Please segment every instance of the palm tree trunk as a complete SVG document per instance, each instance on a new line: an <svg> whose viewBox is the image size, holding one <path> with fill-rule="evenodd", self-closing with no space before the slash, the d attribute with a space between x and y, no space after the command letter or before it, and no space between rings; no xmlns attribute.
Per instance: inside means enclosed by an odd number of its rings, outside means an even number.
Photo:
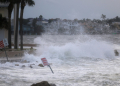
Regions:
<svg viewBox="0 0 120 86"><path fill-rule="evenodd" d="M18 49L18 22L19 10L19 3L17 3L17 9L16 20L16 24L15 37L15 41L14 39L15 42L14 49Z"/></svg>
<svg viewBox="0 0 120 86"><path fill-rule="evenodd" d="M11 15L13 8L13 3L10 3L8 7L8 18L9 22L8 33L8 43L9 45L8 46L11 50Z"/></svg>
<svg viewBox="0 0 120 86"><path fill-rule="evenodd" d="M11 50L11 18L9 14L9 21L8 34L8 43L9 45L8 46Z"/></svg>
<svg viewBox="0 0 120 86"><path fill-rule="evenodd" d="M21 39L21 46L20 47L22 51L23 49L23 24L22 26L23 20L23 15L25 4L24 2L21 3L21 7L20 20L20 33L21 37L20 35Z"/></svg>

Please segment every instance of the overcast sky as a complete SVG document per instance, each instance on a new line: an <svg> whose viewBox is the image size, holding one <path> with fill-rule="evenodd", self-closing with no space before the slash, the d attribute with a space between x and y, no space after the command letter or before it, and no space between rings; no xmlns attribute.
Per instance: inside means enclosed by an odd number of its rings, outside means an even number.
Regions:
<svg viewBox="0 0 120 86"><path fill-rule="evenodd" d="M26 6L24 12L24 18L35 18L40 16L41 14L44 18L48 19L53 18L70 19L76 19L74 18L81 19L85 18L94 19L100 19L102 14L106 15L107 18L113 18L117 16L119 16L120 18L120 0L34 0L35 2L35 6L32 7Z"/></svg>

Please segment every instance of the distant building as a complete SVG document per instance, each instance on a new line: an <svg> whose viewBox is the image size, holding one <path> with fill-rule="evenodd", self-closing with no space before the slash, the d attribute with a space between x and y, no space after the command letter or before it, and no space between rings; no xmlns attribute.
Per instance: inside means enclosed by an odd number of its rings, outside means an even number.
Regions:
<svg viewBox="0 0 120 86"><path fill-rule="evenodd" d="M120 30L120 22L112 22L111 26L114 30L115 29L117 30L115 31Z"/></svg>
<svg viewBox="0 0 120 86"><path fill-rule="evenodd" d="M32 32L34 31L31 31L31 30L30 26L26 25L23 25L23 35L30 35L31 33Z"/></svg>
<svg viewBox="0 0 120 86"><path fill-rule="evenodd" d="M48 24L48 20L37 20L36 24L38 25L42 25L43 27Z"/></svg>
<svg viewBox="0 0 120 86"><path fill-rule="evenodd" d="M120 25L120 22L112 22L112 25L116 24Z"/></svg>
<svg viewBox="0 0 120 86"><path fill-rule="evenodd" d="M23 25L23 35L29 35L33 34L34 30L35 29L33 29L28 25ZM11 33L13 36L14 32L14 26L12 24L11 29ZM20 33L20 24L18 28L19 30L19 35Z"/></svg>
<svg viewBox="0 0 120 86"><path fill-rule="evenodd" d="M111 27L111 28L115 34L119 34L120 32L120 22L112 22Z"/></svg>

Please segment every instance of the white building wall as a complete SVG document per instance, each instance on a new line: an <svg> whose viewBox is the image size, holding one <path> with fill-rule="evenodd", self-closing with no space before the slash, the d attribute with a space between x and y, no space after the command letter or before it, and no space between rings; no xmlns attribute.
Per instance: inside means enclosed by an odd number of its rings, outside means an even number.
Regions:
<svg viewBox="0 0 120 86"><path fill-rule="evenodd" d="M9 30L4 29L0 29L0 41L4 39L4 38L8 38L8 33L7 35L8 31Z"/></svg>
<svg viewBox="0 0 120 86"><path fill-rule="evenodd" d="M2 39L6 38L8 39L8 30L7 30L3 28L4 29L0 29L0 40L4 40ZM0 15L1 13L3 18L4 17L8 18L8 12L7 8L5 8L1 7L0 10Z"/></svg>

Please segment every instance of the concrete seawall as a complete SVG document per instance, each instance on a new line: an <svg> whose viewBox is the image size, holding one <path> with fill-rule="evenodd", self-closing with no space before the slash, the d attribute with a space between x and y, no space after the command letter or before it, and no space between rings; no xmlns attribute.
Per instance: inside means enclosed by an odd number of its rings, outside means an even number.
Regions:
<svg viewBox="0 0 120 86"><path fill-rule="evenodd" d="M34 52L35 50L32 48L35 47L39 46L39 44L23 44L24 47L30 47L26 50L22 50L24 51L13 49L6 49L7 56L10 57L22 57L26 51L27 52L30 54ZM6 57L5 52L3 49L1 52L0 50L0 59L2 57ZM14 44L11 45L14 46ZM20 47L20 44L19 45Z"/></svg>
<svg viewBox="0 0 120 86"><path fill-rule="evenodd" d="M24 51L6 51L8 57L22 57L24 55ZM0 59L2 57L6 57L6 56L4 51L1 51L0 54Z"/></svg>
<svg viewBox="0 0 120 86"><path fill-rule="evenodd" d="M38 44L23 44L23 46L35 47L40 45ZM11 45L14 46L14 44ZM21 44L18 45L21 46Z"/></svg>
<svg viewBox="0 0 120 86"><path fill-rule="evenodd" d="M22 58L23 57L25 52L27 52L29 54L34 54L34 51L36 50L28 50L30 51L26 50L28 51L24 50L26 51L6 51L9 62L20 62ZM0 63L4 63L8 61L7 60L6 56L5 51L0 51Z"/></svg>
<svg viewBox="0 0 120 86"><path fill-rule="evenodd" d="M22 57L24 54L26 52L30 54L34 53L35 50L26 50L22 51L6 51L8 58L9 57ZM2 57L6 57L5 52L5 51L0 51L0 59Z"/></svg>

